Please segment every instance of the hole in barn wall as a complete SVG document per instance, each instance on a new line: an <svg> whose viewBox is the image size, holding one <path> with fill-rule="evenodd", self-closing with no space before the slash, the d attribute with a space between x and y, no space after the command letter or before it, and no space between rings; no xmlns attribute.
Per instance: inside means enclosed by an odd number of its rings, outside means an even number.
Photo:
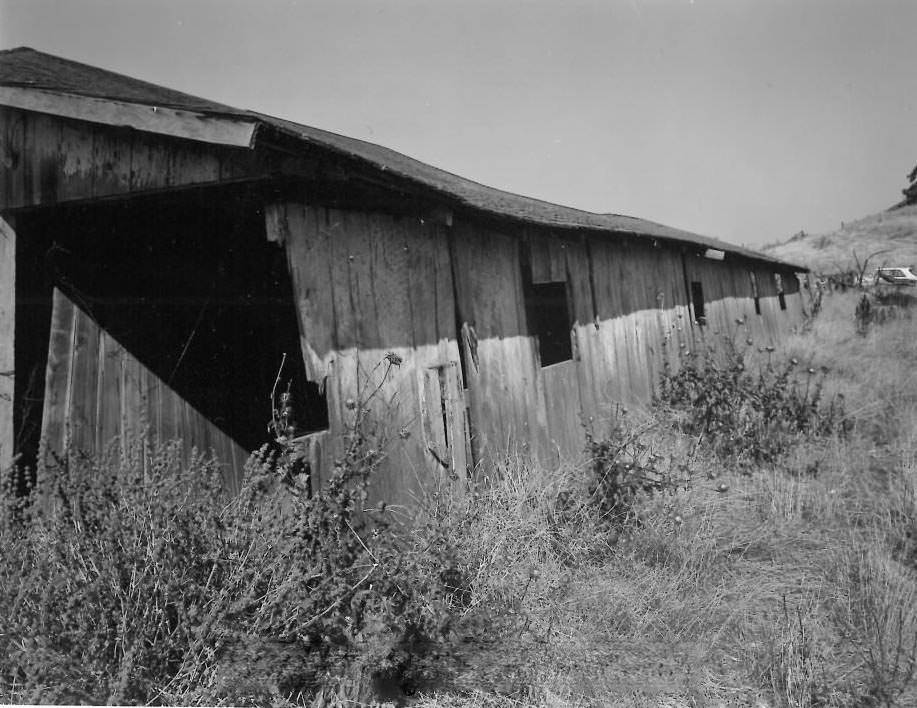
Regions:
<svg viewBox="0 0 917 708"><path fill-rule="evenodd" d="M42 210L20 217L17 230L25 247L18 256L17 272L24 275L17 293L17 319L30 325L17 327L16 370L41 372L34 391L17 377L17 408L24 410L17 422L19 450L35 458L40 430L44 375L47 359L52 286L57 285L133 355L224 432L250 451L265 442L271 417L270 394L284 353L288 354L277 393L290 389L297 434L328 428L327 399L317 383L307 381L301 354L297 314L283 247L266 241L261 201L255 193L239 187L188 192L157 197Z"/></svg>
<svg viewBox="0 0 917 708"><path fill-rule="evenodd" d="M761 310L759 293L756 273L752 271L749 271L749 276L751 284L751 287L755 310L756 315L761 315Z"/></svg>
<svg viewBox="0 0 917 708"><path fill-rule="evenodd" d="M697 281L691 281L691 296L694 320L701 325L706 325L705 310L705 304L702 286L701 282Z"/></svg>
<svg viewBox="0 0 917 708"><path fill-rule="evenodd" d="M571 336L572 325L567 294L567 286L565 282L547 282L529 285L526 297L530 321L530 333L537 337L539 354L542 367L573 359Z"/></svg>

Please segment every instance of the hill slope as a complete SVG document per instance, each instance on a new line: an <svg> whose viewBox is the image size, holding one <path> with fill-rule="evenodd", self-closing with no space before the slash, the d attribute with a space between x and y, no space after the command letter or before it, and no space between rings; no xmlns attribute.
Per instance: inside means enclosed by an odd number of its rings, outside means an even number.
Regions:
<svg viewBox="0 0 917 708"><path fill-rule="evenodd" d="M855 268L854 252L861 262L866 256L881 251L869 261L870 269L883 265L894 266L917 264L917 204L890 211L882 212L843 225L842 229L826 234L812 234L798 235L783 243L764 247L761 251L790 262L808 266L816 272L829 273Z"/></svg>

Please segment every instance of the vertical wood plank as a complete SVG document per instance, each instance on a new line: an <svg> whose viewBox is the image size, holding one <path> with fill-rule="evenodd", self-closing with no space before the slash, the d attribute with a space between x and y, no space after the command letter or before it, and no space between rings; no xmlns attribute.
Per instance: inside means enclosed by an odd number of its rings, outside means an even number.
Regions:
<svg viewBox="0 0 917 708"><path fill-rule="evenodd" d="M461 372L457 363L453 361L442 368L442 377L444 397L443 403L446 414L446 428L448 432L452 469L458 479L460 491L464 490L464 481L470 472L469 465L470 461L467 456L468 446L468 432L466 428L466 409L461 382Z"/></svg>
<svg viewBox="0 0 917 708"><path fill-rule="evenodd" d="M127 132L96 127L93 136L92 196L103 196L128 192L130 187L131 157L131 142L126 138Z"/></svg>
<svg viewBox="0 0 917 708"><path fill-rule="evenodd" d="M121 435L122 366L123 350L109 334L103 332L100 339L100 349L99 356L100 364L99 387L97 396L98 404L98 413L97 418L99 450L106 450Z"/></svg>
<svg viewBox="0 0 917 708"><path fill-rule="evenodd" d="M42 426L42 437L45 441L49 452L61 454L65 451L68 443L66 425L68 410L71 351L76 312L76 308L72 304L56 287L52 296L52 314L48 361L46 371L46 379Z"/></svg>
<svg viewBox="0 0 917 708"><path fill-rule="evenodd" d="M71 354L71 371L69 416L71 436L71 441L74 451L88 454L94 451L96 425L98 412L96 406L98 386L99 338L100 331L87 314L75 307L74 333Z"/></svg>
<svg viewBox="0 0 917 708"><path fill-rule="evenodd" d="M171 185L184 185L205 183L218 181L220 176L220 161L213 149L186 140L180 148L173 146L167 150L168 162L167 171Z"/></svg>
<svg viewBox="0 0 917 708"><path fill-rule="evenodd" d="M577 378L576 362L564 361L542 369L544 384L548 429L555 457L554 462L575 459L581 452L585 443L581 419L581 408Z"/></svg>
<svg viewBox="0 0 917 708"><path fill-rule="evenodd" d="M26 124L24 113L16 110L0 107L0 139L3 143L0 147L0 159L2 159L4 179L0 181L0 197L5 208L12 208L26 205L26 169L27 159L25 153L26 146L25 142Z"/></svg>
<svg viewBox="0 0 917 708"><path fill-rule="evenodd" d="M16 234L11 223L0 217L0 472L5 471L12 462L15 440L14 421L15 361L14 347L15 337L16 251Z"/></svg>
<svg viewBox="0 0 917 708"><path fill-rule="evenodd" d="M30 114L28 120L30 127L26 134L26 147L23 157L31 167L27 189L31 204L39 204L52 203L58 200L61 174L60 166L61 156L60 147L61 135L60 122L52 116L41 114Z"/></svg>
<svg viewBox="0 0 917 708"><path fill-rule="evenodd" d="M94 149L93 144L93 129L90 125L71 121L61 121L61 138L60 142L61 156L60 168L61 172L59 198L63 200L89 198L92 194Z"/></svg>
<svg viewBox="0 0 917 708"><path fill-rule="evenodd" d="M134 132L131 137L130 164L130 180L129 189L134 192L166 187L171 184L172 153L176 150L170 150L168 145L160 137L140 132Z"/></svg>
<svg viewBox="0 0 917 708"><path fill-rule="evenodd" d="M269 239L285 243L289 269L298 317L301 346L306 375L309 380L321 383L328 374L326 359L336 348L335 330L336 326L331 274L330 246L323 222L323 210L304 206L295 202L271 204L266 208L266 225Z"/></svg>

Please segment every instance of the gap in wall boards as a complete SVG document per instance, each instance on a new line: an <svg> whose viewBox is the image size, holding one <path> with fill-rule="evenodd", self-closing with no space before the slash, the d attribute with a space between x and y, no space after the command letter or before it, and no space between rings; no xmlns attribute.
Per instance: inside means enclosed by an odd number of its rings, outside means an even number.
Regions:
<svg viewBox="0 0 917 708"><path fill-rule="evenodd" d="M758 290L757 277L755 272L749 270L749 275L750 279L755 311L756 315L761 315L760 299Z"/></svg>
<svg viewBox="0 0 917 708"><path fill-rule="evenodd" d="M702 284L698 281L691 281L691 293L693 312L695 321L702 325L706 323L705 316L705 305Z"/></svg>

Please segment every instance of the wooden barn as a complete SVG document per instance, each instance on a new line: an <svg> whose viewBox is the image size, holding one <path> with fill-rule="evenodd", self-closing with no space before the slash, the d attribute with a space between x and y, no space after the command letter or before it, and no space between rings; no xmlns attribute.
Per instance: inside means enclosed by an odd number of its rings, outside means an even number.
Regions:
<svg viewBox="0 0 917 708"><path fill-rule="evenodd" d="M521 448L547 461L579 455L584 445L584 419L603 420L615 404L648 404L664 361L677 363L679 352L726 335L769 345L801 321L803 302L796 267L744 248L636 218L585 212L491 189L370 143L209 101L26 48L0 52L0 459L34 462L42 435L49 449L99 450L143 427L162 438L177 438L219 456L230 487L236 487L246 455L268 439L270 396L286 353L279 389L290 390L301 439L311 461L313 484L319 484L355 411L391 369L372 405L391 437L388 466L376 483L377 496L404 501L432 479L461 479L490 456Z"/></svg>

